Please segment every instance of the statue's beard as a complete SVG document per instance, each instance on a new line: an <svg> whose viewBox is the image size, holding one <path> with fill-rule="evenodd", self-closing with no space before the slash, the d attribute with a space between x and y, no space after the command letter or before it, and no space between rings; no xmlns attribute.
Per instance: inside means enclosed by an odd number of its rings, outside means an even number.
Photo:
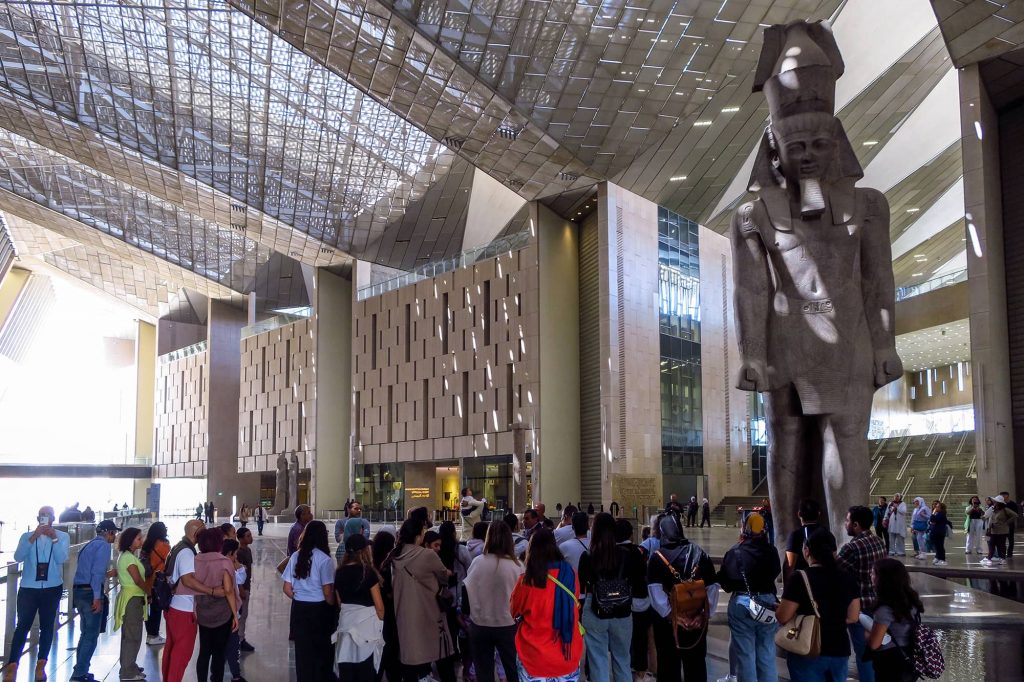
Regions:
<svg viewBox="0 0 1024 682"><path fill-rule="evenodd" d="M806 178L799 180L800 196L800 206L802 218L812 218L817 217L824 213L825 207L825 198L819 178Z"/></svg>

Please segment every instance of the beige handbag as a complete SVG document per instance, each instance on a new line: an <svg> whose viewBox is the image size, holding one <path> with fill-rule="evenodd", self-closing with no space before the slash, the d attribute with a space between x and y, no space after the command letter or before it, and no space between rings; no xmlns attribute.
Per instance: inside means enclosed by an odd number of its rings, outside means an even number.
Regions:
<svg viewBox="0 0 1024 682"><path fill-rule="evenodd" d="M803 579L806 587L807 593L814 611L814 615L795 615L792 620L779 629L775 636L775 644L779 647L788 652L807 657L816 657L820 655L821 646L820 629L820 615L817 604L814 598L808 578L804 570L799 571Z"/></svg>

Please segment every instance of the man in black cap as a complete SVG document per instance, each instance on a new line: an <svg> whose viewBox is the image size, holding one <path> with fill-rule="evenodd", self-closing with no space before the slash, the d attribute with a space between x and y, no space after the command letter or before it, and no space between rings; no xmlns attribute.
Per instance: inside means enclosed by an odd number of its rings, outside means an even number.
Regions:
<svg viewBox="0 0 1024 682"><path fill-rule="evenodd" d="M108 569L111 558L111 546L119 530L111 520L103 520L96 526L96 536L80 551L73 583L73 604L80 617L81 633L77 648L76 659L70 680L74 682L87 682L93 679L89 671L91 659L95 651L103 619L104 581L109 576Z"/></svg>

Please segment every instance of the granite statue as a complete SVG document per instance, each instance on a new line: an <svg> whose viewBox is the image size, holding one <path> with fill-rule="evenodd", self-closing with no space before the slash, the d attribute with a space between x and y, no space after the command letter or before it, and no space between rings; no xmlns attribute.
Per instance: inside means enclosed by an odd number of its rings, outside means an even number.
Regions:
<svg viewBox="0 0 1024 682"><path fill-rule="evenodd" d="M290 500L288 498L289 482L288 465L287 456L283 453L277 456L276 465L276 478L274 502L268 513L276 515L285 512L289 507Z"/></svg>
<svg viewBox="0 0 1024 682"><path fill-rule="evenodd" d="M764 91L771 118L762 136L748 188L756 197L738 208L732 220L736 321L741 360L738 389L763 393L768 433L768 485L780 543L797 524L796 513L801 498L816 498L828 507L827 522L841 543L847 507L868 502L870 460L866 438L874 390L901 377L903 368L895 347L895 297L887 201L880 191L854 186L864 174L835 110L835 83L845 66L828 24L802 21L768 27L755 75L754 92Z"/></svg>
<svg viewBox="0 0 1024 682"><path fill-rule="evenodd" d="M296 454L293 450L289 457L289 507L293 508L299 504L298 497L299 462Z"/></svg>

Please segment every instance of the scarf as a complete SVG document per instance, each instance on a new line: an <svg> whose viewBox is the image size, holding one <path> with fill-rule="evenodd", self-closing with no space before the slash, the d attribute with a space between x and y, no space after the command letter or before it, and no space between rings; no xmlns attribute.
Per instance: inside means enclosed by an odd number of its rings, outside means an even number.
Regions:
<svg viewBox="0 0 1024 682"><path fill-rule="evenodd" d="M577 601L573 595L556 585L555 591L552 626L558 635L563 655L566 660L571 660L571 648L574 634L573 630L576 625L576 609ZM575 584L576 579L575 574L570 564L563 560L549 565L549 569L558 569L557 580L571 590Z"/></svg>

